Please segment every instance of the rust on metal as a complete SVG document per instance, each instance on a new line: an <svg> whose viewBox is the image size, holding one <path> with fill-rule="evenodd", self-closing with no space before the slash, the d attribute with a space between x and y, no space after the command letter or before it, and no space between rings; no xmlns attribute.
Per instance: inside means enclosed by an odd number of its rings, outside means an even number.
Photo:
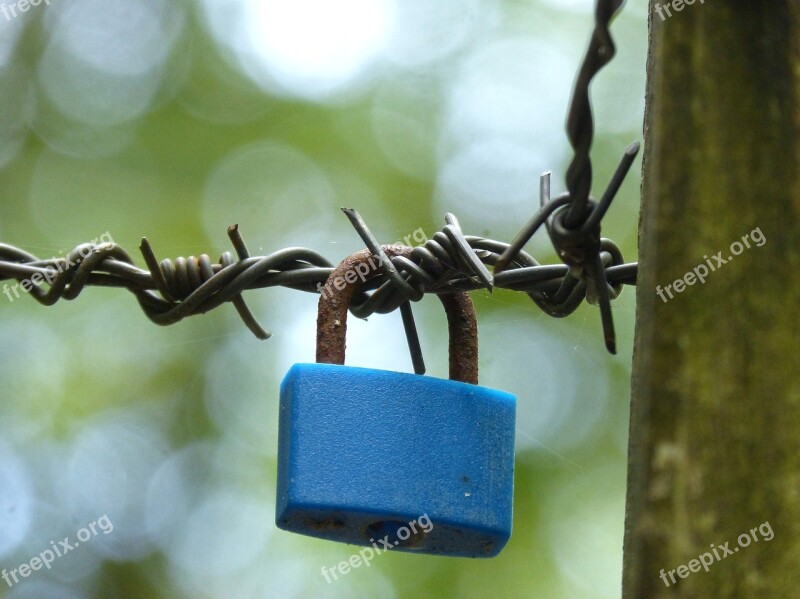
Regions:
<svg viewBox="0 0 800 599"><path fill-rule="evenodd" d="M344 364L348 310L350 302L363 283L372 278L383 274L383 268L367 248L348 257L332 271L324 287L319 302L317 329L317 344L316 359L319 363ZM473 303L466 292L438 295L447 313L449 338L449 375L451 379L473 384L478 384L478 345L477 322ZM410 257L412 248L400 245L383 245L383 249L389 258L397 256ZM352 275L348 277L348 273L364 272L357 267L367 265L370 270L353 283L346 279L356 279Z"/></svg>

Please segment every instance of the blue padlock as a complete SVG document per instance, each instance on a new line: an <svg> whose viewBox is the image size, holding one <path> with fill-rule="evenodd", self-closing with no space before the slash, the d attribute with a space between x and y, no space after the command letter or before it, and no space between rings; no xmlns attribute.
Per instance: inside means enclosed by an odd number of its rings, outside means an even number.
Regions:
<svg viewBox="0 0 800 599"><path fill-rule="evenodd" d="M319 303L316 364L294 364L281 383L278 452L276 526L288 531L353 544L451 556L493 557L504 547L511 534L516 396L477 385L477 326L473 305L466 293L440 295L448 316L451 381L406 373L343 366L348 305L359 287L354 272L364 280L381 273L366 249L345 260L332 272ZM388 256L409 256L411 248L394 245L383 247ZM361 268L369 262L373 269Z"/></svg>

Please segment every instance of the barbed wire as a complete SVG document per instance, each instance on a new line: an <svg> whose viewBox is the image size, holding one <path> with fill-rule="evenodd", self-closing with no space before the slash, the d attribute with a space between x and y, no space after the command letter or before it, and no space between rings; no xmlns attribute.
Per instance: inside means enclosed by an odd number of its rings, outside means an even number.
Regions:
<svg viewBox="0 0 800 599"><path fill-rule="evenodd" d="M567 120L567 135L575 153L565 176L568 191L550 201L550 172L543 174L540 183L540 197L541 209L523 228L495 265L495 274L503 271L532 236L543 222L562 261L571 267L577 276L585 280L590 294L596 297L600 310L605 342L608 352L616 353L616 344L607 275L603 264L600 225L639 151L639 142L632 143L626 150L618 167L599 202L590 197L592 174L590 151L593 139L594 129L589 89L592 79L615 55L615 47L609 30L610 22L623 5L625 0L597 0L595 7L595 25L586 54L576 79ZM553 210L546 212L549 205ZM549 213L554 215L548 220Z"/></svg>
<svg viewBox="0 0 800 599"><path fill-rule="evenodd" d="M406 257L389 258L358 212L350 208L342 209L377 260L380 274L367 280L350 305L351 313L360 318L401 309L416 372L425 372L410 306L428 293L444 294L470 290L499 288L526 293L546 315L563 317L573 313L584 300L600 307L606 346L615 354L615 341L610 301L619 296L624 285L636 284L638 264L625 262L616 243L600 236L600 224L639 150L638 142L630 145L599 203L589 197L592 174L589 153L593 136L593 120L588 88L593 77L615 54L608 26L622 0L598 0L595 15L595 29L577 79L567 121L568 135L576 153L566 176L568 192L550 199L550 172L543 174L540 181L540 208L511 243L464 234L456 216L448 212L444 227ZM231 301L246 325L261 340L270 336L251 313L242 296L243 291L277 286L323 294L334 265L312 249L294 247L282 249L265 256L251 256L236 224L227 229L236 254L224 252L214 264L207 254L159 262L145 237L140 247L147 269L137 267L128 252L114 243L87 243L78 245L64 258L41 259L17 247L0 243L0 281L16 279L37 302L49 306L61 299L75 300L87 286L124 288L134 294L147 317L158 325L170 325L193 315L205 313ZM521 248L544 225L562 264L541 264Z"/></svg>
<svg viewBox="0 0 800 599"><path fill-rule="evenodd" d="M314 293L322 292L334 265L319 253L307 248L286 248L264 256L250 256L238 227L234 225L227 229L238 259L230 252L223 253L215 264L206 254L158 262L147 239L143 239L140 248L148 269L137 268L128 252L115 243L79 244L64 257L43 259L14 246L0 243L0 281L13 280L26 281L29 294L42 305L51 306L61 299L74 300L89 286L125 288L135 295L148 318L158 325L174 324L189 316L205 313L227 302L233 302L247 325L258 338L267 339L269 335L255 320L241 297L243 291L278 286ZM588 286L564 264L542 265L526 252L519 252L508 271L487 277L486 265L493 266L510 244L495 240L463 234L455 215L447 214L448 224L423 244L413 249L411 259L395 258L389 261L407 288L398 287L387 272L367 281L351 306L351 313L363 319L375 313L389 313L407 301L417 301L425 294L500 288L527 293L540 308L551 316L562 317L573 313L587 295ZM623 284L636 284L637 263L625 263L620 249L611 240L602 239L602 258L613 297L617 297ZM357 212L347 209L350 214L363 223ZM383 251L372 251L379 259ZM589 291L589 301L596 300Z"/></svg>

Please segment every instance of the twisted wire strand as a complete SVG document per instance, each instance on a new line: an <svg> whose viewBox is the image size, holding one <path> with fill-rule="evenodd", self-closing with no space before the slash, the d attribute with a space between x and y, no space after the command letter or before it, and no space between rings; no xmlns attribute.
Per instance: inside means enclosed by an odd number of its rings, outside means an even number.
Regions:
<svg viewBox="0 0 800 599"><path fill-rule="evenodd" d="M566 130L574 155L566 173L566 185L572 200L564 221L569 228L578 227L586 217L586 213L589 207L587 203L591 191L592 177L592 169L590 154L594 132L594 124L589 92L589 87L593 78L615 55L616 50L609 28L611 20L624 3L624 0L598 0L595 9L595 25L585 57L577 76L567 119Z"/></svg>
<svg viewBox="0 0 800 599"><path fill-rule="evenodd" d="M171 325L191 316L205 313L225 303L240 301L239 313L246 325L261 339L270 336L258 324L247 309L241 296L243 291L278 286L320 294L334 266L316 251L299 247L286 248L264 256L250 256L244 251L237 260L230 252L224 252L214 264L207 254L157 262L148 241L144 239L140 248L149 269L138 268L127 252L115 243L79 244L63 258L41 259L15 246L0 243L0 281L18 280L36 301L49 307L61 299L74 300L89 286L124 288L134 294L147 317L157 325ZM509 245L505 242L464 234L455 216L447 214L445 227L422 245L413 248L410 258L396 257L390 261L406 286L397 286L387 271L367 282L351 305L351 313L363 319L375 313L388 313L428 293L445 294L493 287L526 293L545 313L559 318L571 314L586 299L596 301L589 286L565 264L542 265L526 252L519 252L509 269L490 278L491 284L486 283L487 266L492 267ZM621 251L611 240L602 239L602 260L611 297L617 297L625 284L635 285L638 264L624 262ZM237 227L233 226L227 231L236 249L246 248ZM12 298L5 283L3 292Z"/></svg>

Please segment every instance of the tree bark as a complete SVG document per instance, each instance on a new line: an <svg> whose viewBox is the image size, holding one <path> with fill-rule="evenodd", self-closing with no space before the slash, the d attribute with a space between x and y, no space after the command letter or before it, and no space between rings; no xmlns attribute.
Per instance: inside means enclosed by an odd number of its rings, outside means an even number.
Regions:
<svg viewBox="0 0 800 599"><path fill-rule="evenodd" d="M697 1L662 21L655 9L658 2L651 0L650 32L635 350L633 364L623 589L624 599L800 597L800 367L796 353L800 340L797 310L800 297L800 104L800 4L799 0ZM703 554L715 556L707 571L677 570ZM702 284L697 275L690 286L684 276L702 264L709 270ZM752 238L758 228L766 240L759 248ZM751 248L735 246L748 234Z"/></svg>

